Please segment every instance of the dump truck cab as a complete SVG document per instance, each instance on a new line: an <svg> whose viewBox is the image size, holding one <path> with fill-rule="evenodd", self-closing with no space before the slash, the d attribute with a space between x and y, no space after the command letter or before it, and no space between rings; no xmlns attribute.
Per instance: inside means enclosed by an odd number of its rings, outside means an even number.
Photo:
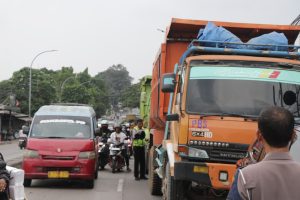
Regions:
<svg viewBox="0 0 300 200"><path fill-rule="evenodd" d="M233 176L236 170L236 162L241 158L245 157L250 144L255 140L257 128L257 119L262 109L266 107L275 105L287 107L291 112L296 113L295 117L299 117L299 99L295 98L299 94L300 86L300 62L274 58L266 58L243 56L217 55L200 55L187 58L185 64L177 71L174 92L172 100L172 112L166 117L170 124L168 140L165 141L166 149L171 145L174 152L174 163L170 162L171 172L175 180L191 180L218 190L228 190L233 180ZM170 81L168 74L163 81Z"/></svg>
<svg viewBox="0 0 300 200"><path fill-rule="evenodd" d="M248 46L244 48L229 48L230 43L215 41L192 41L171 72L164 74L161 78L161 91L169 96L168 110L165 116L166 126L161 145L157 145L154 152L154 173L150 174L152 186L152 191L161 184L164 199L184 199L187 194L188 188L194 187L204 195L226 196L231 186L236 169L236 162L246 156L249 147L254 141L256 137L258 116L262 109L269 106L280 106L289 109L298 119L300 115L300 101L299 97L300 87L300 65L298 47L294 46L288 46L289 51L265 51L252 49ZM225 27L246 41L263 33L274 31L284 32L290 43L294 43L299 33L299 27L293 29L289 26L281 26L216 22L216 24ZM182 20L174 19L171 24L167 37L180 35L180 27L186 29L182 34L188 33L192 35L193 30L207 24L203 21L190 20ZM214 44L207 47L207 43ZM157 175L161 180L160 184Z"/></svg>

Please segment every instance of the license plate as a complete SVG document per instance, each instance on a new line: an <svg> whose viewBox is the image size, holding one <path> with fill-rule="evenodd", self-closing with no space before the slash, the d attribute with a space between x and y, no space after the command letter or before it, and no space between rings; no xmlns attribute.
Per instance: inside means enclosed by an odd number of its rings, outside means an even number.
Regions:
<svg viewBox="0 0 300 200"><path fill-rule="evenodd" d="M208 174L208 167L204 166L194 166L193 171L195 173L203 173Z"/></svg>
<svg viewBox="0 0 300 200"><path fill-rule="evenodd" d="M69 172L67 171L48 171L48 178L69 178Z"/></svg>

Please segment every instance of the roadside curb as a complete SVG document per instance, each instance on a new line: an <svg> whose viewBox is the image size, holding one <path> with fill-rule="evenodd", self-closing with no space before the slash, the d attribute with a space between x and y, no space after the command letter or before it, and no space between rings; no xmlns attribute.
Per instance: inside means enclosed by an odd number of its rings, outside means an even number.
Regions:
<svg viewBox="0 0 300 200"><path fill-rule="evenodd" d="M17 140L10 140L6 141L0 141L0 145L11 144L17 143Z"/></svg>

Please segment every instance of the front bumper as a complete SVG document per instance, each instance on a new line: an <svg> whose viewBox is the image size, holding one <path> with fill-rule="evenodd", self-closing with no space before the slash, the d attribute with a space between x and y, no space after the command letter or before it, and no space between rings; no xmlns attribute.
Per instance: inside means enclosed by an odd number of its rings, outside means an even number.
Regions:
<svg viewBox="0 0 300 200"><path fill-rule="evenodd" d="M174 165L174 179L177 180L181 180L192 181L198 183L199 185L203 185L214 188L214 189L225 190L229 190L231 185L233 181L233 179L236 169L236 165L232 164L211 163L183 161L179 161L181 162L175 162ZM227 179L225 180L220 180L220 173L226 173L227 175Z"/></svg>
<svg viewBox="0 0 300 200"><path fill-rule="evenodd" d="M76 179L89 180L94 178L96 167L95 168L96 161L95 159L89 160L79 160L65 161L57 160L53 161L53 160L32 159L24 159L22 165L22 167L25 173L25 178L28 179L48 179L48 172L51 171L68 171L69 175L70 176L66 179Z"/></svg>

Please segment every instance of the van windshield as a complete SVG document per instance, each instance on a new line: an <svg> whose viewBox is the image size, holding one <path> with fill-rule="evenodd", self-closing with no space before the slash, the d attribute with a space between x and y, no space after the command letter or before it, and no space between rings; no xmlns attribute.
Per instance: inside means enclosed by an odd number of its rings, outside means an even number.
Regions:
<svg viewBox="0 0 300 200"><path fill-rule="evenodd" d="M91 123L89 118L87 117L64 116L36 116L34 119L32 127L30 134L30 137L35 138L71 138L84 139L91 138Z"/></svg>
<svg viewBox="0 0 300 200"><path fill-rule="evenodd" d="M186 103L187 112L196 114L209 115L230 115L252 116L257 117L263 108L276 105L289 109L297 117L299 117L300 101L300 72L283 70L275 70L255 68L229 67L192 67L190 73Z"/></svg>

